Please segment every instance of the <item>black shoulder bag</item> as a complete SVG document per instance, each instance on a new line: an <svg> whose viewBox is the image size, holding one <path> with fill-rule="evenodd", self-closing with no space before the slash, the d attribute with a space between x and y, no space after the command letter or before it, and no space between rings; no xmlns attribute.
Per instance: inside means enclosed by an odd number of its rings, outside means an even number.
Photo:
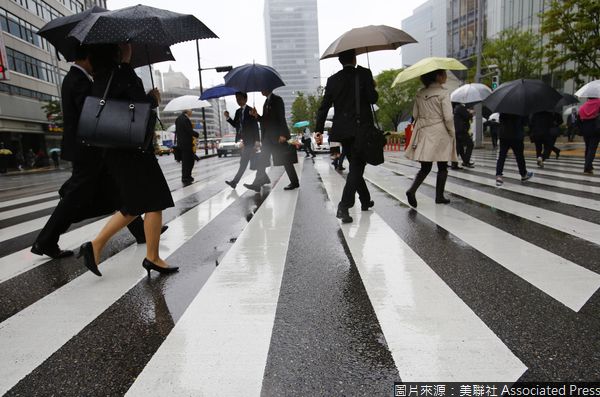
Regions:
<svg viewBox="0 0 600 397"><path fill-rule="evenodd" d="M358 144L362 144L365 157L367 163L373 165L378 165L384 163L384 148L387 142L384 132L377 127L373 123L361 124L360 119L360 94L359 75L357 71L356 76L355 87L356 97L355 95L356 106L356 121L358 130L356 139ZM372 104L371 108L375 122L377 123L377 119Z"/></svg>
<svg viewBox="0 0 600 397"><path fill-rule="evenodd" d="M81 143L90 146L110 148L145 150L149 147L153 137L153 128L148 128L150 122L156 120L152 115L153 111L149 102L135 102L130 100L106 99L114 76L113 70L102 98L91 96L86 97L79 121L77 133Z"/></svg>

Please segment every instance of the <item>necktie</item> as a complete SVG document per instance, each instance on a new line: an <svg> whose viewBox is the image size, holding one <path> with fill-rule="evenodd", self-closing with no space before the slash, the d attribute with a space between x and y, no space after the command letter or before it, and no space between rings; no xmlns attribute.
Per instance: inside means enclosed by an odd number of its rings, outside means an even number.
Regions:
<svg viewBox="0 0 600 397"><path fill-rule="evenodd" d="M244 116L244 112L245 108L241 108L240 121L240 134L243 128Z"/></svg>

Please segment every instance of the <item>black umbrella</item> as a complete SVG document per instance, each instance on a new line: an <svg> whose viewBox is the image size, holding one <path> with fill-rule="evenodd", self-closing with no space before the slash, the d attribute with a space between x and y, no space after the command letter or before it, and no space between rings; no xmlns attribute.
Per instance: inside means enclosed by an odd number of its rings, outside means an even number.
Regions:
<svg viewBox="0 0 600 397"><path fill-rule="evenodd" d="M234 88L239 91L245 92L264 91L271 91L274 89L285 85L279 73L273 68L269 66L253 63L236 67L229 72L224 76L225 86Z"/></svg>
<svg viewBox="0 0 600 397"><path fill-rule="evenodd" d="M185 41L208 38L219 38L211 30L193 15L176 13L171 11L142 5L138 5L108 12L92 14L87 18L83 20L70 32L69 36L76 38L79 42L86 44L101 43L137 43L151 45L164 45L168 46Z"/></svg>
<svg viewBox="0 0 600 397"><path fill-rule="evenodd" d="M572 104L579 103L579 99L574 95L569 94L565 93L561 93L562 98L557 103L554 108L554 111L561 112L563 107L567 106Z"/></svg>
<svg viewBox="0 0 600 397"><path fill-rule="evenodd" d="M541 111L552 109L561 98L560 93L547 84L539 80L523 79L517 79L503 84L484 100L483 104L493 112L505 113L524 116Z"/></svg>

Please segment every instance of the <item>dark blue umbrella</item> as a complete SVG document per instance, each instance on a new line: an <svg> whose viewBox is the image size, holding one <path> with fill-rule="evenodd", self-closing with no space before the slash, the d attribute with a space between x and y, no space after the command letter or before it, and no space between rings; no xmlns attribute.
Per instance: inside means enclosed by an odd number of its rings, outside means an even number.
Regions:
<svg viewBox="0 0 600 397"><path fill-rule="evenodd" d="M200 97L201 100L205 100L219 98L226 96L233 95L240 90L232 87L228 87L222 84L210 88L204 91Z"/></svg>
<svg viewBox="0 0 600 397"><path fill-rule="evenodd" d="M274 89L285 85L279 73L273 68L269 66L254 63L252 64L247 64L234 68L224 76L225 86L235 88L235 89L243 92L266 91L271 91Z"/></svg>

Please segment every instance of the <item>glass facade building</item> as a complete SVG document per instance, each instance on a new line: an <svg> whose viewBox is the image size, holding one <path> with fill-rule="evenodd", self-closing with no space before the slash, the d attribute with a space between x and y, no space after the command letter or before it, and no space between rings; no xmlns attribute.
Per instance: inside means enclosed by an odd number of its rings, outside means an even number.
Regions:
<svg viewBox="0 0 600 397"><path fill-rule="evenodd" d="M409 44L401 47L402 62L404 66L409 66L426 57L437 56L446 57L446 41L447 36L446 27L446 0L429 0L414 10L412 16L402 20L402 29L415 38L419 43Z"/></svg>
<svg viewBox="0 0 600 397"><path fill-rule="evenodd" d="M283 98L286 109L286 116L289 121L291 117L290 108L298 92L314 94L320 84L320 79L318 21L317 0L265 0L264 14L266 43L267 63L280 73L286 86L277 88L275 92Z"/></svg>

